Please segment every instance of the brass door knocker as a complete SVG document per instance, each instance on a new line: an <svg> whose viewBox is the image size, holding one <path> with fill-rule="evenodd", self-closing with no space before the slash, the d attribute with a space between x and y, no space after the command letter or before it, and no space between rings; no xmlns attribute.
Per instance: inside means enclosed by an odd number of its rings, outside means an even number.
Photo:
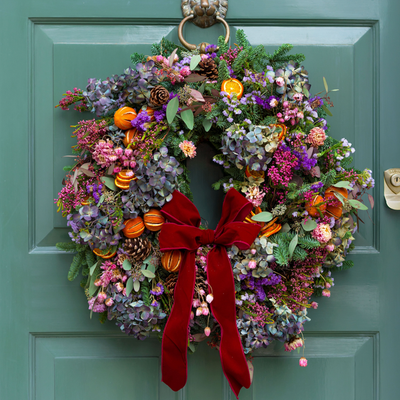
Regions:
<svg viewBox="0 0 400 400"><path fill-rule="evenodd" d="M183 46L190 50L199 50L201 54L205 53L205 49L208 44L204 42L197 45L191 44L186 41L183 36L183 27L187 21L191 20L196 25L202 28L206 28L213 25L218 22L220 22L224 25L226 30L225 43L228 43L230 35L230 29L228 24L225 20L228 4L228 0L182 0L181 6L183 15L184 17L178 28L178 37Z"/></svg>

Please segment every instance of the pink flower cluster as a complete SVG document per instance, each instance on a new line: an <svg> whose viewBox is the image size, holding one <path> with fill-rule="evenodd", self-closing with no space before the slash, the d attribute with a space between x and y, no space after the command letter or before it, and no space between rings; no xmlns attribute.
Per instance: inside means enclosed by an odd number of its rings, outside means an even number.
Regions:
<svg viewBox="0 0 400 400"><path fill-rule="evenodd" d="M64 94L65 98L61 99L56 107L61 107L63 111L64 110L69 110L69 106L75 103L80 100L82 102L79 104L75 104L74 109L75 110L80 112L85 111L87 111L87 108L86 103L83 96L82 95L83 91L80 89L75 88L74 87L73 92L69 90Z"/></svg>
<svg viewBox="0 0 400 400"><path fill-rule="evenodd" d="M283 108L283 113L279 112L280 113L277 113L278 120L280 123L284 123L288 121L293 125L298 124L299 120L304 118L304 113L297 107L293 107L288 101L284 101L282 104Z"/></svg>
<svg viewBox="0 0 400 400"><path fill-rule="evenodd" d="M255 207L259 207L261 204L266 193L263 192L259 187L259 186L254 185L256 186L250 187L246 193L246 199L250 201L253 205Z"/></svg>
<svg viewBox="0 0 400 400"><path fill-rule="evenodd" d="M105 135L107 131L106 127L107 123L104 121L99 122L94 119L92 120L82 121L78 122L78 128L74 132L77 138L77 144L76 148L79 149L90 151L95 142Z"/></svg>
<svg viewBox="0 0 400 400"><path fill-rule="evenodd" d="M311 130L306 139L305 142L310 144L314 147L322 146L323 145L326 138L326 136L325 132L322 128L316 127L312 129Z"/></svg>
<svg viewBox="0 0 400 400"><path fill-rule="evenodd" d="M128 279L127 278L126 274L122 275L121 272L113 262L107 260L99 267L105 271L102 274L99 278L95 280L94 285L97 286L107 287L110 282L116 283L114 282L120 281L124 282Z"/></svg>
<svg viewBox="0 0 400 400"><path fill-rule="evenodd" d="M281 148L278 148L273 157L276 165L271 166L268 171L268 176L271 180L274 186L278 186L280 184L287 187L289 183L293 177L293 169L297 166L298 162L296 156L289 151L286 151Z"/></svg>
<svg viewBox="0 0 400 400"><path fill-rule="evenodd" d="M263 325L267 324L270 319L271 314L268 308L262 304L256 303L255 304L251 304L248 306L250 314L250 320L254 322L256 322L262 325Z"/></svg>
<svg viewBox="0 0 400 400"><path fill-rule="evenodd" d="M122 162L122 166L134 168L136 165L136 163L133 150L129 148L125 149L118 147L114 148L114 143L110 140L99 140L95 146L95 149L92 155L95 160L101 167L106 168L117 162L117 161ZM116 173L116 171L113 172Z"/></svg>
<svg viewBox="0 0 400 400"><path fill-rule="evenodd" d="M316 239L321 243L327 243L332 237L332 233L329 225L320 223L317 226L312 232L312 237Z"/></svg>

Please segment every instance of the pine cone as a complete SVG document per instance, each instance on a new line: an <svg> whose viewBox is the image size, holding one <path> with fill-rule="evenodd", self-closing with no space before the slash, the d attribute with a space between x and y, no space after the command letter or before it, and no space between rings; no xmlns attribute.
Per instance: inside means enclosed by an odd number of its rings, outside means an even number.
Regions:
<svg viewBox="0 0 400 400"><path fill-rule="evenodd" d="M165 281L165 284L172 297L174 296L174 291L178 278L178 274L176 273L173 273L169 274Z"/></svg>
<svg viewBox="0 0 400 400"><path fill-rule="evenodd" d="M209 80L217 80L218 78L218 69L216 64L213 59L209 58L207 58L203 60L198 64L200 71L198 71L198 74L202 76L206 76Z"/></svg>
<svg viewBox="0 0 400 400"><path fill-rule="evenodd" d="M141 262L147 258L151 251L151 244L149 240L145 238L138 237L136 238L126 238L123 246L128 255L132 258L137 262Z"/></svg>
<svg viewBox="0 0 400 400"><path fill-rule="evenodd" d="M197 285L199 289L203 289L207 294L208 292L208 285L206 282L207 278L207 274L206 273L202 268L198 268L196 274L196 285Z"/></svg>
<svg viewBox="0 0 400 400"><path fill-rule="evenodd" d="M150 95L150 103L155 106L160 106L167 103L169 99L169 93L167 89L160 85L157 85L151 90Z"/></svg>

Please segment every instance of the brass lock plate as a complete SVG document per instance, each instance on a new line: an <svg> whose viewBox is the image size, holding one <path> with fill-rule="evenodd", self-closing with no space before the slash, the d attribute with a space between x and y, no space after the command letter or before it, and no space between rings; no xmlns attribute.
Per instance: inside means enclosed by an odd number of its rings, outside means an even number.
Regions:
<svg viewBox="0 0 400 400"><path fill-rule="evenodd" d="M392 168L384 171L384 196L386 200L388 207L395 210L400 210L400 168Z"/></svg>

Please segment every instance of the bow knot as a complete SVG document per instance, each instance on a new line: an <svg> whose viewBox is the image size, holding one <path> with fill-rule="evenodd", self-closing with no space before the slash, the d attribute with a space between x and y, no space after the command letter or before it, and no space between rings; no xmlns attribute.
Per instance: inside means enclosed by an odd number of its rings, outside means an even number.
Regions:
<svg viewBox="0 0 400 400"><path fill-rule="evenodd" d="M199 239L199 243L202 245L207 245L214 244L215 236L214 230L210 229L206 229L208 230L201 230L201 234Z"/></svg>
<svg viewBox="0 0 400 400"><path fill-rule="evenodd" d="M230 189L225 198L223 205L221 218L215 231L209 229L205 230L199 229L201 218L197 209L191 201L178 191L174 191L172 200L163 207L161 211L168 221L163 224L159 237L160 248L162 252L175 249L184 250L177 282L174 291L174 303L163 333L162 346L162 380L175 391L185 386L187 378L187 352L190 317L196 277L195 257L197 249L201 246L211 244L213 248L207 253L207 280L212 290L214 298L210 305L213 316L221 328L220 355L223 371L237 398L241 387L250 387L251 381L236 322L235 287L231 264L226 251L226 247L234 245L243 250L249 248L259 233L260 226L256 224L249 224L242 222L252 209L252 204L248 201L234 189Z"/></svg>

